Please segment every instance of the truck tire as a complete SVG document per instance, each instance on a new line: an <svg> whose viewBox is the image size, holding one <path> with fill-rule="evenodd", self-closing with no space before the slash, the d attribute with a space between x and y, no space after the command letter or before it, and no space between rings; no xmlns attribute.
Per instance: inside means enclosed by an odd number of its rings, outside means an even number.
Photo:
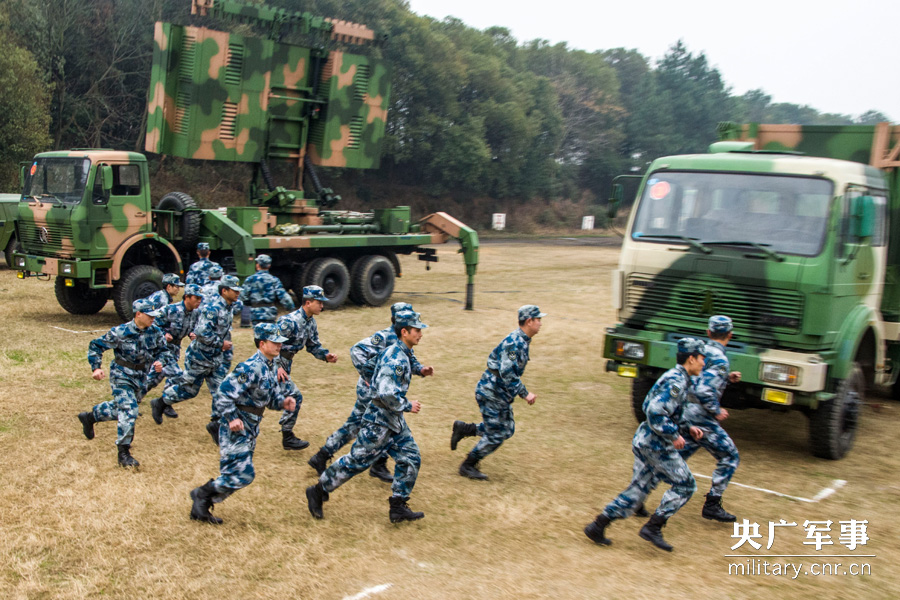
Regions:
<svg viewBox="0 0 900 600"><path fill-rule="evenodd" d="M317 258L310 264L307 277L307 285L316 285L322 287L326 296L329 300L324 304L327 309L336 309L346 301L350 288L350 273L342 260L333 257Z"/></svg>
<svg viewBox="0 0 900 600"><path fill-rule="evenodd" d="M10 239L4 251L6 264L11 270L13 267L13 253L20 251L20 245L15 234Z"/></svg>
<svg viewBox="0 0 900 600"><path fill-rule="evenodd" d="M354 263L351 276L350 298L356 303L362 305L381 306L390 298L394 288L395 278L394 267L389 259L380 255L363 256Z"/></svg>
<svg viewBox="0 0 900 600"><path fill-rule="evenodd" d="M98 313L107 303L108 293L107 289L93 289L81 280L74 280L74 286L70 287L65 286L65 277L56 277L55 282L55 295L61 307L72 315L89 315Z"/></svg>
<svg viewBox="0 0 900 600"><path fill-rule="evenodd" d="M162 282L163 272L156 268L148 265L139 265L128 269L125 273L115 284L113 291L113 299L117 314L124 321L130 321L133 317L132 305L135 300L146 297L163 288Z"/></svg>
<svg viewBox="0 0 900 600"><path fill-rule="evenodd" d="M199 233L202 216L200 212L193 211L182 214L180 221L180 240L170 240L181 253L191 253L195 250L199 237ZM197 204L190 195L180 192L170 192L163 196L157 207L160 210L165 210L177 212L181 212L189 208L197 208Z"/></svg>
<svg viewBox="0 0 900 600"><path fill-rule="evenodd" d="M835 397L831 400L820 404L810 415L809 428L811 451L814 456L832 460L841 459L852 448L858 426L865 390L865 382L862 370L858 363L854 363L847 377L839 383Z"/></svg>
<svg viewBox="0 0 900 600"><path fill-rule="evenodd" d="M657 378L645 374L639 376L633 380L631 392L632 406L634 415L639 424L647 419L642 407L645 399L650 390L656 382Z"/></svg>

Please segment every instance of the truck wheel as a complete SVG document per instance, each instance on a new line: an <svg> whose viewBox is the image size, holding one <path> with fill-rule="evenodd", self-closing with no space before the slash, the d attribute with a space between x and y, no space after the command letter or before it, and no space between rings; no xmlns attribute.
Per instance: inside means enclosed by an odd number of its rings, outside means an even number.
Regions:
<svg viewBox="0 0 900 600"><path fill-rule="evenodd" d="M322 287L326 297L330 299L324 304L327 309L336 309L346 301L350 287L350 273L341 259L331 257L315 259L310 265L307 277L307 285L316 285Z"/></svg>
<svg viewBox="0 0 900 600"><path fill-rule="evenodd" d="M388 300L393 292L395 279L394 268L389 259L380 255L373 255L360 258L354 263L351 278L350 298L359 305L381 306Z"/></svg>
<svg viewBox="0 0 900 600"><path fill-rule="evenodd" d="M93 289L81 280L75 280L72 287L65 286L65 277L56 277L55 282L55 294L60 306L70 313L76 315L89 315L98 313L106 304L109 292L105 289Z"/></svg>
<svg viewBox="0 0 900 600"><path fill-rule="evenodd" d="M4 251L6 264L9 268L13 268L13 253L20 251L20 245L15 235L13 235L10 239Z"/></svg>
<svg viewBox="0 0 900 600"><path fill-rule="evenodd" d="M124 321L130 321L133 317L132 305L135 300L146 297L159 290L163 289L162 280L163 272L156 268L148 265L139 265L128 269L125 273L115 284L113 291L113 299L117 314Z"/></svg>
<svg viewBox="0 0 900 600"><path fill-rule="evenodd" d="M854 363L847 377L839 383L836 395L832 400L821 404L810 416L809 427L811 449L814 456L834 460L841 459L852 448L859 421L861 408L864 400L865 384L862 370L858 363Z"/></svg>
<svg viewBox="0 0 900 600"><path fill-rule="evenodd" d="M645 399L650 390L656 382L657 378L652 376L644 375L640 375L633 380L631 393L632 401L632 406L635 418L640 424L647 419L642 407Z"/></svg>
<svg viewBox="0 0 900 600"><path fill-rule="evenodd" d="M194 251L199 238L199 233L202 217L202 213L195 211L182 213L180 220L180 241L170 240L181 253L190 253ZM165 210L177 212L181 212L189 208L197 208L197 204L190 195L180 192L170 192L163 196L157 207L160 210Z"/></svg>

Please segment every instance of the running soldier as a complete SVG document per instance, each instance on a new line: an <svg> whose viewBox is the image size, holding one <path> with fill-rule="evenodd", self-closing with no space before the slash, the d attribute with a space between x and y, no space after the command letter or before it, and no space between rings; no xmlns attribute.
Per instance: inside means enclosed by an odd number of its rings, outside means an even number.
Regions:
<svg viewBox="0 0 900 600"><path fill-rule="evenodd" d="M261 254L256 257L256 272L244 281L241 296L243 303L250 306L250 318L253 326L261 322L270 323L275 323L277 316L276 302L280 302L287 311L294 311L295 307L291 298L284 288L279 278L268 273L272 263L271 257L265 254Z"/></svg>
<svg viewBox="0 0 900 600"><path fill-rule="evenodd" d="M323 518L323 502L328 500L329 494L357 474L367 469L385 452L396 462L390 500L389 520L393 523L424 518L424 513L411 511L407 503L416 481L421 461L419 449L404 418L404 412L418 413L421 407L419 402L406 397L412 373L412 348L420 342L425 324L421 322L419 314L411 311L401 311L395 317L395 333L399 340L384 350L377 360L373 380L374 390L371 401L363 417L363 424L349 454L343 456L323 472L318 483L306 489L309 510L316 519Z"/></svg>
<svg viewBox="0 0 900 600"><path fill-rule="evenodd" d="M631 443L634 456L633 475L630 485L611 502L584 530L587 537L599 544L608 545L612 543L605 535L605 528L614 520L628 517L638 508L660 480L672 486L664 495L658 508L639 532L640 537L667 551L674 549L663 538L661 529L667 522L690 498L696 489L696 481L679 452L686 446L684 434L698 440L703 436L702 430L686 421L683 414L691 385L691 378L700 374L703 368L705 347L703 341L693 338L683 338L677 342L676 366L662 375L646 396L642 406L646 419L638 428Z"/></svg>
<svg viewBox="0 0 900 600"><path fill-rule="evenodd" d="M355 344L350 351L351 361L359 373L359 377L356 388L357 397L353 410L344 424L330 436L316 454L309 459L308 463L321 476L327 467L327 461L341 448L356 437L362 423L362 418L371 401L373 392L372 379L378 356L384 349L398 341L394 328L397 313L401 311L412 311L412 304L399 302L391 305L391 327L379 331ZM385 453L375 461L369 470L370 475L388 483L394 480L386 465L388 457ZM431 366L423 367L416 358L414 352L410 349L410 360L412 373L424 377L433 375L434 370Z"/></svg>
<svg viewBox="0 0 900 600"><path fill-rule="evenodd" d="M155 306L163 307L171 303L178 293L180 289L186 285L180 281L179 275L170 273L163 276L162 281L163 289L155 292L148 297Z"/></svg>
<svg viewBox="0 0 900 600"><path fill-rule="evenodd" d="M250 485L255 477L253 458L260 425L265 408L277 410L292 409L295 402L293 395L286 395L281 391L292 386L292 382L280 385L277 381L274 362L286 338L279 335L274 324L262 323L254 326L254 336L258 351L246 361L239 363L233 372L226 377L220 386L215 398L218 413L221 417L219 432L220 460L220 476L191 491L192 506L190 519L220 525L223 520L209 513L213 504L221 502L238 490Z"/></svg>
<svg viewBox="0 0 900 600"><path fill-rule="evenodd" d="M89 411L77 414L87 440L94 439L94 423L99 422L117 420L117 432L118 464L123 467L138 467L140 463L129 454L134 435L135 421L138 415L138 403L146 392L148 366L159 372L170 359L163 332L154 325L154 318L160 314L158 308L147 299L138 299L133 304L134 318L130 322L116 326L103 336L89 343L88 358L92 371L92 378L99 381L105 376L102 366L102 355L107 350L114 350L114 359L110 366L110 384L113 400L98 404Z"/></svg>
<svg viewBox="0 0 900 600"><path fill-rule="evenodd" d="M241 290L238 279L233 276L225 276L219 285L219 295L205 300L201 305L197 324L194 330L195 337L186 350L185 366L181 376L177 380L168 381L162 397L154 399L151 403L153 420L158 424L162 423L163 412L166 406L196 397L205 379L212 398L211 420L205 427L215 443L219 442L219 415L215 405L215 397L219 386L227 374L227 367L222 353L232 348L232 342L228 339L233 321L232 304L236 301Z"/></svg>
<svg viewBox="0 0 900 600"><path fill-rule="evenodd" d="M476 387L475 397L483 417L482 424L466 423L458 420L453 423L450 444L451 450L455 450L459 441L465 437L482 436L459 468L459 475L478 480L487 480L488 476L478 470L478 462L496 450L514 434L515 428L512 405L516 396L523 398L530 405L534 404L537 395L528 391L521 379L529 359L530 341L540 330L544 314L536 305L525 305L518 309L519 328L507 336L489 355L486 369Z"/></svg>
<svg viewBox="0 0 900 600"><path fill-rule="evenodd" d="M209 271L214 266L222 268L218 264L209 259L210 251L209 244L205 242L201 242L197 244L197 254L200 259L192 264L190 267L185 280L187 284L193 283L202 286L209 282Z"/></svg>
<svg viewBox="0 0 900 600"><path fill-rule="evenodd" d="M317 286L305 286L302 291L302 307L279 318L277 324L280 335L287 338L282 347L277 363L278 382L289 382L294 356L304 348L317 359L330 363L337 362L338 356L323 348L319 340L315 316L321 313L327 300L321 287ZM302 450L309 446L309 442L296 437L293 431L303 399L299 392L296 396L296 406L291 410L286 409L279 421L283 436L282 445L285 450Z"/></svg>

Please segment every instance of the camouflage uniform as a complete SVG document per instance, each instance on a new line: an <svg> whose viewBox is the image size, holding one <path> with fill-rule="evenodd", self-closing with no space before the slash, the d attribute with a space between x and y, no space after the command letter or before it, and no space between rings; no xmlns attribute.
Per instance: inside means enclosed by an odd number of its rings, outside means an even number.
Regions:
<svg viewBox="0 0 900 600"><path fill-rule="evenodd" d="M319 340L315 316L307 316L302 307L279 318L276 325L280 335L288 339L283 345L280 357L276 361L276 365L282 367L290 376L294 356L305 347L307 351L319 360L326 361L329 350L323 347ZM283 432L288 432L292 431L296 423L303 397L299 393L295 396L296 402L295 411L285 411L279 421Z"/></svg>
<svg viewBox="0 0 900 600"><path fill-rule="evenodd" d="M204 379L214 399L219 386L227 373L227 366L224 359L222 347L230 333L234 315L232 307L221 295L205 299L198 309L200 313L194 332L196 337L190 344L186 352L185 364L182 376L173 382L168 382L161 401L168 406L197 396ZM227 282L232 289L241 290L237 283L237 278L229 276L223 279L223 285ZM219 417L213 400L211 419L217 421Z"/></svg>
<svg viewBox="0 0 900 600"><path fill-rule="evenodd" d="M94 422L118 420L116 446L130 446L133 440L135 419L138 415L138 403L147 391L147 370L149 365L158 360L165 365L171 360L163 333L156 325L141 330L133 320L127 323L114 327L105 335L90 342L87 355L92 371L102 367L102 354L107 350L113 349L115 357L110 366L109 378L113 399L94 406L91 411ZM152 305L142 305L146 300L134 302L135 310L152 315Z"/></svg>
<svg viewBox="0 0 900 600"><path fill-rule="evenodd" d="M296 309L291 298L284 288L280 280L267 270L272 260L266 255L259 255L256 260L262 269L258 270L244 281L240 300L250 305L250 317L253 325L262 322L274 323L277 317L277 311L276 302L280 302L288 312Z"/></svg>
<svg viewBox="0 0 900 600"><path fill-rule="evenodd" d="M207 257L201 257L198 261L194 262L190 267L185 280L186 284L195 284L203 286L210 280L209 272L216 267L222 270L219 264L212 261ZM197 246L197 251L208 251L209 247L208 243L200 242Z"/></svg>
<svg viewBox="0 0 900 600"><path fill-rule="evenodd" d="M181 375L182 371L178 364L182 340L194 330L201 312L199 308L191 311L187 310L183 301L166 305L162 310L160 316L156 318L156 325L162 329L163 333L171 335L173 339L168 344L169 351L172 359L160 374L151 369L149 373L148 386L148 392L161 382L163 378L173 380ZM199 286L192 284L184 290L186 295L202 296Z"/></svg>
<svg viewBox="0 0 900 600"><path fill-rule="evenodd" d="M171 303L172 301L172 296L168 293L167 288L170 285L174 285L178 287L184 287L184 284L180 282L180 277L176 274L171 273L165 275L162 279L163 289L157 291L147 297L154 305L161 308Z"/></svg>
<svg viewBox="0 0 900 600"><path fill-rule="evenodd" d="M321 475L320 482L325 492L329 493L357 474L367 469L385 452L394 459L396 464L392 490L394 496L408 498L415 484L421 461L418 447L405 421L403 413L413 408L406 396L412 373L412 351L399 340L387 348L378 359L373 378L374 389L371 402L362 419L363 423L349 454L340 458Z"/></svg>

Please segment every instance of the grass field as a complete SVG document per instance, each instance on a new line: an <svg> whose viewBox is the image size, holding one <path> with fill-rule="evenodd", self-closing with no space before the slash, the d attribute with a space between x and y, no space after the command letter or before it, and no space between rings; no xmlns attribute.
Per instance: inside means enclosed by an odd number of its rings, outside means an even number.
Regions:
<svg viewBox="0 0 900 600"><path fill-rule="evenodd" d="M204 430L211 398L205 388L197 398L177 406L181 417L156 427L144 402L131 453L143 464L137 473L116 467L115 423L98 424L94 441L84 440L76 414L109 397L109 381L92 381L86 355L88 342L118 322L111 304L95 317L71 317L56 304L51 282L17 281L10 270L0 273L0 598L261 598L342 599L364 593L378 599L509 598L900 598L897 533L900 404L879 398L869 399L854 451L839 463L814 459L807 451L806 418L798 414L735 410L726 424L743 456L734 481L809 499L838 478L847 484L822 502L807 503L732 485L725 498L725 508L760 525L760 550L745 545L733 551L732 526L703 520L699 513L709 480L698 478L698 493L663 531L676 550L665 554L636 536L641 520L616 521L609 530L612 547L595 546L581 530L628 482L631 474L630 440L636 426L629 404L629 381L604 372L601 351L604 327L614 323L607 285L618 254L614 248L506 243L484 245L476 283L475 312L462 311L465 282L461 260L452 247L439 247L440 262L427 273L422 262L407 258L393 298L411 301L429 326L416 353L423 364L435 366L436 376L412 381L410 396L423 402L422 412L407 418L422 452L422 467L410 504L427 515L419 522L393 525L387 519L389 486L362 473L331 495L322 522L309 516L303 491L316 475L305 461L351 411L356 378L347 352L354 342L389 324L388 308L346 308L317 318L322 343L340 357L333 365L302 355L295 358L295 379L305 396L296 433L313 444L302 452L282 451L276 412L266 413L255 457L257 480L215 508L225 522L220 528L190 521L188 491L218 474L218 453ZM534 407L516 401L516 435L480 465L491 481L476 482L460 478L455 471L474 441L465 439L455 453L448 450L451 421L479 419L473 389L492 348L515 327L515 308L530 302L550 314L533 342L525 382L539 396ZM725 554L817 555L812 557L758 559L772 562L815 563L869 564L870 575L729 575L729 562L748 563ZM869 543L852 551L839 543L840 521L868 520ZM831 544L816 552L802 526L805 521L832 521ZM235 329L235 361L253 353L248 329ZM690 463L696 473L710 475L714 462L702 451ZM773 547L766 551L768 523L781 519L798 525L778 529ZM824 554L877 555L864 558L826 558Z"/></svg>

